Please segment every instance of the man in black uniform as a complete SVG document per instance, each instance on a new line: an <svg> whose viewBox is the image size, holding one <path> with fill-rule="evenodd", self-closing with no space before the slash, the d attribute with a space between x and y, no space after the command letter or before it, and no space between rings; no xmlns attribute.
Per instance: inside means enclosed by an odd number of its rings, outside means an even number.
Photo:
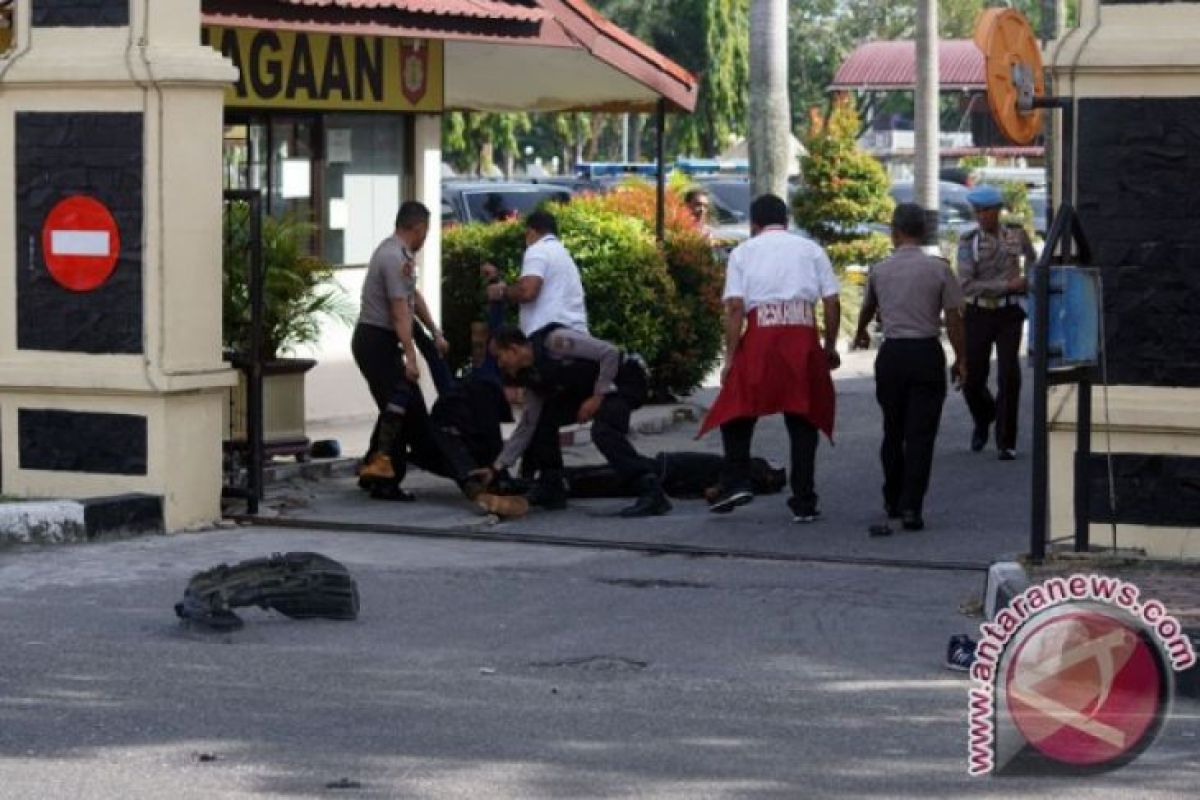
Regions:
<svg viewBox="0 0 1200 800"><path fill-rule="evenodd" d="M551 324L527 337L518 328L508 327L495 332L490 347L506 380L526 389L524 412L513 435L483 477L488 483L498 472L511 466L523 456L539 471L538 482L529 497L530 504L558 510L567 504L558 428L567 424L592 422L592 441L625 482L637 488L637 502L619 512L624 518L666 514L672 508L657 477L657 463L637 452L628 439L630 412L644 397L644 374L612 344L561 325Z"/></svg>
<svg viewBox="0 0 1200 800"><path fill-rule="evenodd" d="M947 387L944 354L940 340L940 321L944 311L947 332L957 359L952 369L960 386L970 373L966 365L961 291L947 261L924 254L920 247L926 236L925 211L917 204L903 203L895 208L892 224L893 255L871 268L854 343L856 347L869 348L870 338L866 328L879 311L885 337L875 363L876 396L883 414L883 440L880 453L885 478L883 493L888 518L901 518L905 530L923 529L923 502L929 483L936 437ZM871 535L888 535L891 531L886 524L872 527Z"/></svg>
<svg viewBox="0 0 1200 800"><path fill-rule="evenodd" d="M1037 256L1025 230L1018 226L1000 226L1003 199L999 190L991 186L981 186L967 195L976 212L978 228L962 236L958 248L958 275L967 303L965 317L968 377L962 390L974 421L971 448L975 453L983 449L989 437L989 426L995 421L995 435L1000 460L1009 461L1015 459L1021 379L1021 370L1018 353L1025 315L1024 304L1027 285L1022 266L1022 259L1031 263ZM993 345L997 360L997 393L994 399L987 386Z"/></svg>

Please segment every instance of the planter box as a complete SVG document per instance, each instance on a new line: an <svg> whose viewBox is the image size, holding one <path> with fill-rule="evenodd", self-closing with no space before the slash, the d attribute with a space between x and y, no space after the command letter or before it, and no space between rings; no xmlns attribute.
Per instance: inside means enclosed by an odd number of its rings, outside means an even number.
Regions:
<svg viewBox="0 0 1200 800"><path fill-rule="evenodd" d="M305 431L305 374L315 366L316 362L310 359L275 359L264 364L264 390L263 407L265 452L267 456L293 456L302 461L307 459L310 442ZM226 432L225 449L230 450L244 450L247 446L246 424L248 407L246 373L234 359L232 364L238 368L238 384L229 389L229 401L224 407L223 428Z"/></svg>

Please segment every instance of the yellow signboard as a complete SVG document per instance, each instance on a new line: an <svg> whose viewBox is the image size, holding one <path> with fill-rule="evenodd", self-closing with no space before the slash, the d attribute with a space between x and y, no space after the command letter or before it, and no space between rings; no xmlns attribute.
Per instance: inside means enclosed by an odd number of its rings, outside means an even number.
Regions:
<svg viewBox="0 0 1200 800"><path fill-rule="evenodd" d="M440 40L411 39L203 26L202 42L222 52L239 70L239 78L226 92L227 107L335 110L441 112L443 105L443 48Z"/></svg>

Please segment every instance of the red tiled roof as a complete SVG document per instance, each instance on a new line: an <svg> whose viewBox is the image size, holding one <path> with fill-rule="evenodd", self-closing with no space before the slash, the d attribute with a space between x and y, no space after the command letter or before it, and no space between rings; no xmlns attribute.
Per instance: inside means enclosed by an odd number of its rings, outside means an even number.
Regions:
<svg viewBox="0 0 1200 800"><path fill-rule="evenodd" d="M361 35L430 37L455 40L580 49L645 86L675 108L689 112L695 107L698 82L689 72L599 14L584 0L202 0L203 22L209 25L350 33ZM630 110L617 102L596 110ZM638 100L636 110L647 110Z"/></svg>
<svg viewBox="0 0 1200 800"><path fill-rule="evenodd" d="M618 44L683 84L696 85L696 78L688 71L606 18L598 12L585 0L558 0L564 5L570 8L580 15L600 33L612 39Z"/></svg>
<svg viewBox="0 0 1200 800"><path fill-rule="evenodd" d="M829 88L841 90L900 90L913 88L916 82L915 43L911 41L877 41L864 44L855 49L839 68ZM939 70L940 84L944 89L959 88L985 88L985 75L983 55L971 40L942 40L939 44Z"/></svg>
<svg viewBox="0 0 1200 800"><path fill-rule="evenodd" d="M546 14L539 9L503 0L277 0L285 4L310 7L331 7L353 9L388 9L416 14L465 18L532 22L544 19Z"/></svg>

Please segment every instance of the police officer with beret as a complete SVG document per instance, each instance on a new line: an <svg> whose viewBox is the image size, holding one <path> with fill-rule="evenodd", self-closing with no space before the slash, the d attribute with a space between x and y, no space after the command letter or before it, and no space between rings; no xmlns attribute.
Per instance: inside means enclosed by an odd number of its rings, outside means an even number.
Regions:
<svg viewBox="0 0 1200 800"><path fill-rule="evenodd" d="M906 203L896 206L892 221L893 254L870 270L854 344L864 349L871 345L867 328L878 311L882 322L884 340L875 363L876 397L883 414L883 440L880 453L884 474L884 504L889 518L900 518L906 531L924 528L922 508L931 473L935 442L947 388L945 357L940 339L942 315L956 359L952 371L960 386L970 374L966 366L962 311L963 299L958 282L946 261L926 254L920 249L926 234L926 214L918 204ZM888 535L892 532L886 524L871 527L871 535Z"/></svg>
<svg viewBox="0 0 1200 800"><path fill-rule="evenodd" d="M974 421L971 443L972 451L979 452L987 443L991 425L995 422L995 438L1000 461L1012 461L1015 457L1019 409L1021 370L1018 354L1024 321L1027 285L1022 266L1023 259L1031 262L1037 255L1027 234L1021 226L1002 226L999 220L1004 200L998 188L984 185L971 190L966 197L975 210L978 227L960 238L958 250L958 275L967 304L965 316L967 377L962 391ZM993 346L997 357L997 393L994 398L987 387Z"/></svg>

